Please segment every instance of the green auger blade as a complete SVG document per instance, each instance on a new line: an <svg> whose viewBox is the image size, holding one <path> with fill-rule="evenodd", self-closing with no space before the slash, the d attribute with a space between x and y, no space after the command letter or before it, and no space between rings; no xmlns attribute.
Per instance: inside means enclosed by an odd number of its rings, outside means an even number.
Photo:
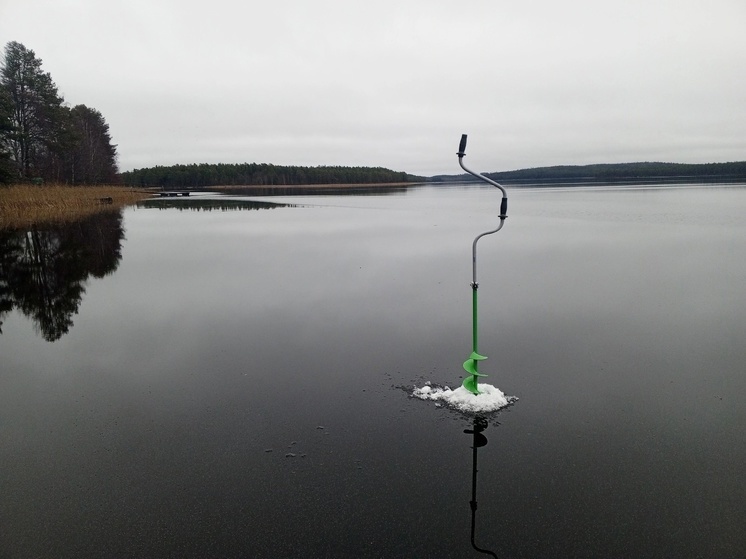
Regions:
<svg viewBox="0 0 746 559"><path fill-rule="evenodd" d="M480 393L478 389L478 377L486 377L487 375L478 372L477 367L478 362L487 359L487 357L477 353L476 351L473 351L468 359L463 363L463 367L466 372L470 374L470 376L466 377L462 384L469 391L476 395Z"/></svg>
<svg viewBox="0 0 746 559"><path fill-rule="evenodd" d="M478 372L476 366L476 360L472 358L466 360L463 364L464 370L474 376L482 377L489 376Z"/></svg>
<svg viewBox="0 0 746 559"><path fill-rule="evenodd" d="M464 379L462 384L464 388L476 395L478 395L479 391L477 387L476 376L469 376Z"/></svg>

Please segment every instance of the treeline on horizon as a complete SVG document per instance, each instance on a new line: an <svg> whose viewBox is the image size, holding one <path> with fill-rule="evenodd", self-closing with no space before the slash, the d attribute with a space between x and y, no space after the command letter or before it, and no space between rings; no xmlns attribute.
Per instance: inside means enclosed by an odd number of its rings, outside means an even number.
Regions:
<svg viewBox="0 0 746 559"><path fill-rule="evenodd" d="M314 167L294 166L283 166L263 163L223 164L202 164L158 166L120 173L125 185L141 187L182 188L221 186L269 186L369 184L429 182L434 183L467 180L477 180L466 174L424 177L377 167L318 166ZM746 180L746 162L690 164L649 162L633 163L552 166L501 172L483 173L488 177L497 181L521 183L530 182L608 182L669 179L676 180Z"/></svg>
<svg viewBox="0 0 746 559"><path fill-rule="evenodd" d="M314 167L296 166L284 166L262 163L224 164L202 164L159 166L134 170L121 173L124 185L142 187L183 188L221 186L269 186L366 184L423 182L424 178L380 167L319 166Z"/></svg>
<svg viewBox="0 0 746 559"><path fill-rule="evenodd" d="M70 108L65 102L49 73L42 70L42 61L21 43L11 41L6 44L0 64L0 183L51 182L77 185L117 183L119 178L116 157L116 146L112 144L108 125L99 111L81 104Z"/></svg>
<svg viewBox="0 0 746 559"><path fill-rule="evenodd" d="M649 162L555 166L523 169L511 171L483 173L494 181L514 182L555 182L564 181L589 182L594 181L603 182L630 181L650 179L657 180L669 179L686 180L746 180L746 161L736 162L696 164ZM430 182L444 182L456 180L472 180L471 175L464 174L460 175L440 175L429 178Z"/></svg>

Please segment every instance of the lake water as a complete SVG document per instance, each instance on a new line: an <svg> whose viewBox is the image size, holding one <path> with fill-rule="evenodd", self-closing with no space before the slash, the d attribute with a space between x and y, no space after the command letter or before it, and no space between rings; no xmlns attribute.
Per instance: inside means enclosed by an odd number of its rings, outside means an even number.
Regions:
<svg viewBox="0 0 746 559"><path fill-rule="evenodd" d="M375 196L202 196L157 201L90 220L64 230L0 233L0 557L52 557L477 557L472 543L501 557L746 557L746 436L746 245L746 187L512 189L505 228L479 243L479 330L485 380L519 401L486 419L487 429L474 436L475 419L409 396L414 385L459 385L471 346L471 239L498 224L499 194L491 187L450 186L401 189Z"/></svg>

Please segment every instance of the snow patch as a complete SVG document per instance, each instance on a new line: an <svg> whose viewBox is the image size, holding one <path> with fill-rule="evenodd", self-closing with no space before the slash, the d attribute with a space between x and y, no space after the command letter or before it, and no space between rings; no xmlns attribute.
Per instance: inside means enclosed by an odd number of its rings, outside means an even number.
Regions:
<svg viewBox="0 0 746 559"><path fill-rule="evenodd" d="M499 389L489 384L483 383L478 384L480 394L475 395L462 386L452 391L448 386L440 387L434 387L429 381L422 388L415 387L411 396L424 400L440 401L449 407L467 413L487 413L496 411L516 401L517 397L507 396Z"/></svg>

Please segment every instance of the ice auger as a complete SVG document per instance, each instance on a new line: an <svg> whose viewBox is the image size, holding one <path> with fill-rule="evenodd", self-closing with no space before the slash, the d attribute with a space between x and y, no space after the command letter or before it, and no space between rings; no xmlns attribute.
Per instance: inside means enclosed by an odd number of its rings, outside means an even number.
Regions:
<svg viewBox="0 0 746 559"><path fill-rule="evenodd" d="M468 173L485 182L498 188L502 193L502 199L500 209L500 222L496 229L479 234L473 241L472 249L473 279L471 285L472 289L473 329L472 351L469 357L463 364L463 368L469 375L463 381L463 387L475 394L479 394L478 383L478 378L486 376L478 371L478 363L488 358L478 352L477 292L478 288L477 275L477 242L483 237L497 232L502 228L507 217L507 195L505 189L498 183L480 174L473 172L464 165L463 160L465 153L467 138L467 134L462 134L457 154L460 166Z"/></svg>

